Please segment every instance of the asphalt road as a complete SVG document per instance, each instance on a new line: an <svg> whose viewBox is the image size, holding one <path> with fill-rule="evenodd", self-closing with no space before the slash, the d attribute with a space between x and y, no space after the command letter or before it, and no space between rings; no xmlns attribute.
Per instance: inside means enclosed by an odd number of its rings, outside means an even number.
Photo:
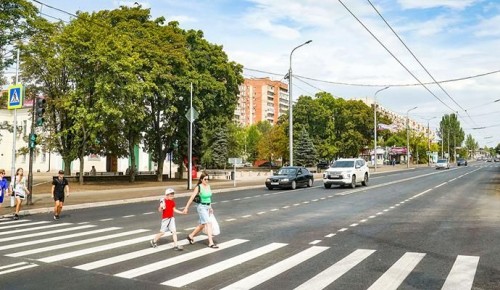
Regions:
<svg viewBox="0 0 500 290"><path fill-rule="evenodd" d="M182 253L171 249L171 237L163 237L158 248L149 248L149 241L159 228L160 219L155 201L64 212L60 221L53 221L48 214L34 215L20 221L0 222L0 289L178 289L352 289L500 289L500 166L496 163L480 163L470 166L438 171L430 168L380 174L371 179L368 187L324 189L319 179L312 188L270 191L264 188L215 194L213 207L222 232L216 239L221 249L208 249L204 235L193 245L185 245ZM181 243L186 243L185 237L198 221L194 206L187 215L176 215L178 232ZM178 208L185 206L186 198L176 198Z"/></svg>

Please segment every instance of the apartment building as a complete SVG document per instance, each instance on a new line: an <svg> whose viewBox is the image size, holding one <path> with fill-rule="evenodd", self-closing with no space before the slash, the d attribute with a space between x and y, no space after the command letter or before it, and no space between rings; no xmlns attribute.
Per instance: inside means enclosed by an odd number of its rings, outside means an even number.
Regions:
<svg viewBox="0 0 500 290"><path fill-rule="evenodd" d="M245 126L251 125L259 122L260 121L267 121L273 124L277 123L279 117L287 112L289 108L288 84L278 81L271 80L271 79L267 77L265 78L255 78L245 79L243 84L240 87L240 93L237 107L235 111L234 120Z"/></svg>

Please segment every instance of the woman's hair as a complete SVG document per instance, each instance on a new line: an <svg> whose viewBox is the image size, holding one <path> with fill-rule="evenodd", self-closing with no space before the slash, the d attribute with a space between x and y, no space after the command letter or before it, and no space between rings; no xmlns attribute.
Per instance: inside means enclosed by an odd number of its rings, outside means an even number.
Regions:
<svg viewBox="0 0 500 290"><path fill-rule="evenodd" d="M197 186L201 184L203 179L204 178L208 176L208 174L204 172L202 173L201 173L200 177L196 185Z"/></svg>
<svg viewBox="0 0 500 290"><path fill-rule="evenodd" d="M23 168L18 168L16 171L16 175L18 175L20 171L23 171Z"/></svg>
<svg viewBox="0 0 500 290"><path fill-rule="evenodd" d="M4 169L0 169L0 173L3 174L5 174L5 170Z"/></svg>

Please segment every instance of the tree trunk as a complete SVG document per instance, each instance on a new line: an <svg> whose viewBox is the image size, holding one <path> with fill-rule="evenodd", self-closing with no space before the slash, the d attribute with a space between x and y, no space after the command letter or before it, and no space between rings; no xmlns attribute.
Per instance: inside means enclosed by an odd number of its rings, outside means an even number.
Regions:
<svg viewBox="0 0 500 290"><path fill-rule="evenodd" d="M83 154L79 156L80 163L79 170L80 173L79 178L79 184L82 185L84 184L84 158L85 156Z"/></svg>
<svg viewBox="0 0 500 290"><path fill-rule="evenodd" d="M129 151L131 162L131 169L129 172L129 182L133 183L134 181L135 183L135 175L136 177L135 166L136 158L134 149L134 145L129 139Z"/></svg>
<svg viewBox="0 0 500 290"><path fill-rule="evenodd" d="M70 176L71 174L71 161L73 161L68 158L63 158L64 169L65 175Z"/></svg>
<svg viewBox="0 0 500 290"><path fill-rule="evenodd" d="M160 161L162 162L158 162L157 171L157 179L160 183L162 181L163 175L164 160Z"/></svg>

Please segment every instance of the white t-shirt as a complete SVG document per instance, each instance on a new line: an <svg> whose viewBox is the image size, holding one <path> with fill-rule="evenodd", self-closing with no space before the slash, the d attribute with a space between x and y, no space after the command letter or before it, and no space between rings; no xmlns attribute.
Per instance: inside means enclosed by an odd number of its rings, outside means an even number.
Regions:
<svg viewBox="0 0 500 290"><path fill-rule="evenodd" d="M14 180L15 181L13 184L13 190L15 194L16 195L26 196L26 181L25 177L22 177L21 180L17 180L17 175Z"/></svg>

